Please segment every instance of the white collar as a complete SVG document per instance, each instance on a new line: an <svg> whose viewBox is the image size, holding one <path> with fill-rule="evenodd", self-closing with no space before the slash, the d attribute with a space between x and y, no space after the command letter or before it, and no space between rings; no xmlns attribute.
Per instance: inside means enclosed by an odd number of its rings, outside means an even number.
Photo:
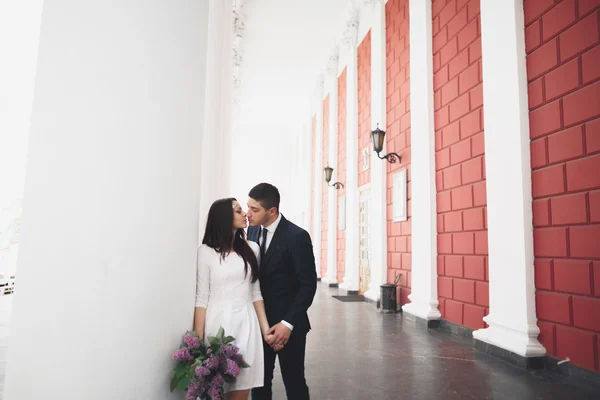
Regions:
<svg viewBox="0 0 600 400"><path fill-rule="evenodd" d="M282 218L282 214L280 212L279 215L277 219L270 225L268 227L262 226L262 229L266 229L267 231L272 233L274 234Z"/></svg>

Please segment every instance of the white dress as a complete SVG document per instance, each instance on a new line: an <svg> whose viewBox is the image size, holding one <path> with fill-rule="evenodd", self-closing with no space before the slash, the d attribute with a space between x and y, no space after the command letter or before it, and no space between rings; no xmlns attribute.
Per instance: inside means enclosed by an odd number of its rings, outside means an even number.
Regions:
<svg viewBox="0 0 600 400"><path fill-rule="evenodd" d="M232 343L239 347L241 353L250 367L241 369L241 373L234 384L225 383L224 388L225 392L250 389L256 387L262 387L264 383L264 366L263 341L258 318L253 305L254 301L262 300L259 282L251 283L250 265L248 265L248 276L244 276L244 263L242 258L234 252L228 255L223 262L219 253L213 249L203 244L198 251L197 287L196 294L196 307L206 307L205 330L205 337L216 335L219 328L223 327L226 336L233 336L236 340ZM259 248L258 244L248 241L249 245L258 258Z"/></svg>

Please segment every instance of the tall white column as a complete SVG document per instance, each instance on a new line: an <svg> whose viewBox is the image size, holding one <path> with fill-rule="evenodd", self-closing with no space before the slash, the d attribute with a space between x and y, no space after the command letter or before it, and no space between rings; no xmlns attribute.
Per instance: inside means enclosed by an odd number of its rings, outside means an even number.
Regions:
<svg viewBox="0 0 600 400"><path fill-rule="evenodd" d="M208 45L208 63L206 75L206 93L204 130L206 134L202 148L201 162L202 169L201 188L212 188L202 192L200 200L200 219L199 228L201 241L204 233L207 214L212 203L217 199L231 196L231 144L233 109L233 62L231 49L233 41L233 1L209 0L209 8L208 31L211 39Z"/></svg>
<svg viewBox="0 0 600 400"><path fill-rule="evenodd" d="M182 394L169 392L170 354L179 346L183 332L192 328L195 287L200 187L200 153L203 119L207 41L208 3L175 0L161 6L141 0L121 0L118 13L109 1L44 0L31 126L18 265L18 281L12 318L5 392L5 400L34 399L178 399Z"/></svg>
<svg viewBox="0 0 600 400"><path fill-rule="evenodd" d="M539 332L535 310L535 301L531 179L529 128L523 5L521 0L498 2L494 0L481 0L481 15L485 136L489 266L489 292L490 308L489 315L484 318L489 327L475 331L473 335L476 339L499 347L525 357L543 356L546 350L537 340ZM510 286L510 296L505 294Z"/></svg>
<svg viewBox="0 0 600 400"><path fill-rule="evenodd" d="M387 281L387 233L386 200L386 177L387 161L379 159L373 151L371 155L371 209L369 214L370 232L370 256L371 280L368 289L365 293L365 297L375 301L380 299L380 285ZM378 124L382 130L386 130L386 43L385 20L385 2L381 0L374 4L373 22L371 30L371 126L373 131ZM373 149L371 144L369 149ZM386 151L384 146L383 153Z"/></svg>
<svg viewBox="0 0 600 400"><path fill-rule="evenodd" d="M315 146L315 174L314 209L313 233L314 231L313 245L317 275L319 277L321 277L320 264L321 266L322 212L322 188L324 176L323 171L324 166L322 161L323 149L323 100L324 78L325 77L321 76L318 83L316 99L316 133L314 146Z"/></svg>
<svg viewBox="0 0 600 400"><path fill-rule="evenodd" d="M328 77L330 82L329 111L328 153L328 160L330 167L334 168L334 172L331 183L337 182L336 177L338 176L337 165L338 143L338 81L337 76L339 55L339 51L336 47L331 55L328 70ZM333 287L338 286L337 277L337 194L336 188L328 187L328 209L327 232L327 271L323 281Z"/></svg>
<svg viewBox="0 0 600 400"><path fill-rule="evenodd" d="M355 9L351 13L344 36L343 42L348 48L347 82L346 87L347 92L346 105L346 180L345 184L346 196L346 221L345 270L343 280L339 287L352 293L358 290L359 248L359 205L358 182L358 64L357 43L359 16Z"/></svg>
<svg viewBox="0 0 600 400"><path fill-rule="evenodd" d="M403 310L410 314L429 320L442 318L438 309L437 280L437 225L435 163L435 147L433 79L432 24L432 10L431 1L411 0L409 4L410 68L411 153L412 199L412 272L410 303L403 306Z"/></svg>

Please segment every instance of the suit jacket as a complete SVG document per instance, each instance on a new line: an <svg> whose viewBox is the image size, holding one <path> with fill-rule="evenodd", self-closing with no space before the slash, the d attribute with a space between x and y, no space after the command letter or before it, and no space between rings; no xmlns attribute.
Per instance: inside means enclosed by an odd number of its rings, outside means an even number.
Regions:
<svg viewBox="0 0 600 400"><path fill-rule="evenodd" d="M316 292L317 278L313 249L310 236L305 230L290 222L282 216L281 220L274 234L270 244L260 265L259 280L268 320L271 326L284 320L294 326L294 330L308 332L311 328L307 313ZM248 240L258 243L261 227L252 227L248 227Z"/></svg>

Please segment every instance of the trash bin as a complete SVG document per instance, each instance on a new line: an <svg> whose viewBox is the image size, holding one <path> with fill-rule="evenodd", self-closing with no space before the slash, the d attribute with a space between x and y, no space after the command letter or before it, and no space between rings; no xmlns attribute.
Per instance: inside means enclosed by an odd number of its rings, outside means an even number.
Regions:
<svg viewBox="0 0 600 400"><path fill-rule="evenodd" d="M385 313L393 313L397 312L396 291L396 284L385 283L385 284L380 285L381 293L381 311Z"/></svg>

